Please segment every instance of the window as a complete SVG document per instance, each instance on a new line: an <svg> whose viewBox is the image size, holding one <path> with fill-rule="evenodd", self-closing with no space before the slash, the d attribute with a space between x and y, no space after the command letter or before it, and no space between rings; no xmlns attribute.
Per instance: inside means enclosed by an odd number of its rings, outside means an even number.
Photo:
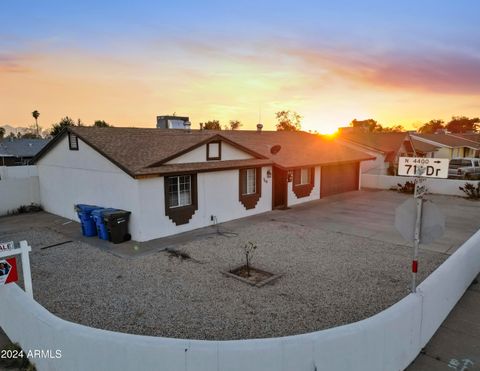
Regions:
<svg viewBox="0 0 480 371"><path fill-rule="evenodd" d="M221 142L219 141L215 141L213 142L207 143L207 160L220 160L221 158Z"/></svg>
<svg viewBox="0 0 480 371"><path fill-rule="evenodd" d="M78 150L78 138L75 134L71 133L68 133L69 147L70 150Z"/></svg>
<svg viewBox="0 0 480 371"><path fill-rule="evenodd" d="M245 176L243 176L242 193L244 195L248 195L257 193L256 192L256 169L246 169L245 172Z"/></svg>
<svg viewBox="0 0 480 371"><path fill-rule="evenodd" d="M251 168L247 169L239 169L239 200L247 210L255 208L261 196L262 178L262 168Z"/></svg>
<svg viewBox="0 0 480 371"><path fill-rule="evenodd" d="M192 198L191 175L184 175L180 176L168 177L168 206L171 208L186 206L192 204Z"/></svg>
<svg viewBox="0 0 480 371"><path fill-rule="evenodd" d="M302 185L306 184L310 184L310 178L311 172L309 168L301 168L300 179L300 184Z"/></svg>

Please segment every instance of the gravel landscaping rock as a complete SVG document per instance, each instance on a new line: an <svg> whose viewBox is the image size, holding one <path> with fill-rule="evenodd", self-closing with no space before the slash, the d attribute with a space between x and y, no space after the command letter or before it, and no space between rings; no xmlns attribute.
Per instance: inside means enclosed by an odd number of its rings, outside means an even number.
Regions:
<svg viewBox="0 0 480 371"><path fill-rule="evenodd" d="M266 219L262 222L239 226L230 237L214 234L179 245L175 249L189 255L189 259L165 251L129 259L118 257L82 242L77 241L43 250L39 248L67 240L65 236L47 228L33 228L2 235L2 240L28 240L33 248L31 259L35 299L60 318L94 327L129 333L180 338L224 340L228 339L257 338L291 335L319 330L364 319L390 306L408 294L410 278L411 249L405 246L372 239ZM283 274L280 278L260 288L226 276L222 272L239 266L245 262L241 246L250 240L258 246L253 259L252 266L276 274ZM447 258L443 254L420 250L420 282Z"/></svg>

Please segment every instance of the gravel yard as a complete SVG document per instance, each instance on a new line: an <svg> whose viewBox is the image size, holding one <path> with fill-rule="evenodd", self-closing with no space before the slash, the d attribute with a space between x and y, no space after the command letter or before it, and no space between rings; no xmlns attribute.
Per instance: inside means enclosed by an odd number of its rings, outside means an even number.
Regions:
<svg viewBox="0 0 480 371"><path fill-rule="evenodd" d="M64 319L94 327L129 333L195 339L228 339L257 338L290 335L319 330L364 319L390 306L408 294L410 283L411 246L403 240L393 225L395 208L411 196L387 191L361 191L331 197L285 210L272 212L223 224L219 230L234 232L226 235L217 234L214 226L168 239L154 240L144 244L132 242L116 245L80 237L79 225L47 213L29 214L0 218L0 241L28 239L32 246L31 260L35 298L50 311ZM444 236L431 245L421 245L419 282L425 278L479 228L477 203L456 197L429 196L446 216L446 230ZM252 266L282 276L262 287L255 287L221 273L233 269L244 263L241 246L250 240L258 245ZM159 249L174 245L177 256ZM46 249L40 248L67 240L73 242ZM189 260L177 255L188 254Z"/></svg>
<svg viewBox="0 0 480 371"><path fill-rule="evenodd" d="M177 250L187 253L192 259L182 259L164 251L129 259L118 257L79 241L41 250L40 247L64 241L66 237L50 228L31 228L0 235L3 240L29 240L33 248L31 259L35 298L50 311L64 319L99 328L137 334L196 339L230 339L255 338L290 335L319 330L364 319L392 305L407 294L410 281L409 268L412 250L406 246L369 238L288 223L266 216L262 222L244 223L234 229L238 236L229 237L213 234L177 246ZM251 240L258 245L252 265L283 276L270 284L257 288L224 275L221 271L232 269L243 263L241 244ZM446 255L424 250L421 254L421 280L442 263Z"/></svg>

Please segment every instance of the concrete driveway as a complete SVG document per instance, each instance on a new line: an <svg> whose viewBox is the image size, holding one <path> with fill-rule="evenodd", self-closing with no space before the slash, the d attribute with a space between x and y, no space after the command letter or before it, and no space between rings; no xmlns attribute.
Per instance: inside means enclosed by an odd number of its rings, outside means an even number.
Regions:
<svg viewBox="0 0 480 371"><path fill-rule="evenodd" d="M400 245L411 246L411 244L403 239L394 226L395 209L406 200L414 196L399 193L394 191L374 190L364 190L339 195L297 206L291 209L283 211L274 211L268 215L278 221L312 227L392 243ZM427 195L426 199L433 201L446 217L446 229L443 236L432 244L420 246L423 249L443 253L452 254L457 248L480 228L480 202L467 200L460 197L436 195Z"/></svg>

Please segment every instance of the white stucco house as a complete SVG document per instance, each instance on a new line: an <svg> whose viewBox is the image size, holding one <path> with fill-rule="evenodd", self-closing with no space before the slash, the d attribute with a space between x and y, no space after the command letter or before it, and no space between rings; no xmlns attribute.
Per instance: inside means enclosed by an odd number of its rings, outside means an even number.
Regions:
<svg viewBox="0 0 480 371"><path fill-rule="evenodd" d="M440 158L447 158L449 159L463 157L480 157L480 143L475 140L476 135L443 133L435 134L426 134L412 133L412 138L418 143L422 143L422 145L428 145L438 147L433 157Z"/></svg>
<svg viewBox="0 0 480 371"><path fill-rule="evenodd" d="M263 212L296 204L343 192L360 189L360 162L374 158L367 153L355 150L319 136L301 132L179 130L162 129L70 127L59 134L34 158L38 171L42 207L47 211L77 221L74 205L81 203L124 209L131 212L130 232L134 240L145 241Z"/></svg>

